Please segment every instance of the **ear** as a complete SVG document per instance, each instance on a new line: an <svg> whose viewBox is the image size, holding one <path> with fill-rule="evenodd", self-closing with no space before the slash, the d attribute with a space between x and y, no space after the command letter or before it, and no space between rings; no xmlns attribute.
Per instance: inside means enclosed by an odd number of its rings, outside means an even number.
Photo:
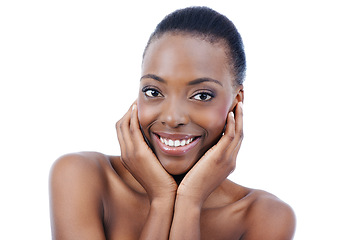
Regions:
<svg viewBox="0 0 360 240"><path fill-rule="evenodd" d="M238 102L243 102L244 100L244 93L243 86L241 83L237 89L237 94L236 98Z"/></svg>
<svg viewBox="0 0 360 240"><path fill-rule="evenodd" d="M236 87L236 95L233 102L231 110L233 110L237 104L237 103L245 101L244 100L244 94L243 85L240 85Z"/></svg>

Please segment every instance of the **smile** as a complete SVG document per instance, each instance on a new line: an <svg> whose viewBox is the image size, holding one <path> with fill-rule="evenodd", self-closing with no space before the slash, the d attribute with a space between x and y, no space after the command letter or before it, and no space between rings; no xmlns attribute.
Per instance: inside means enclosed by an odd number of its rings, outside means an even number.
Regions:
<svg viewBox="0 0 360 240"><path fill-rule="evenodd" d="M199 136L195 136L185 135L173 134L158 133L154 134L155 138L155 142L158 147L161 151L167 155L178 156L185 154L194 148L200 140L202 138Z"/></svg>
<svg viewBox="0 0 360 240"><path fill-rule="evenodd" d="M190 144L194 139L195 138L191 138L186 140L184 139L180 140L166 139L168 138L159 137L161 142L167 146L174 147L184 146Z"/></svg>

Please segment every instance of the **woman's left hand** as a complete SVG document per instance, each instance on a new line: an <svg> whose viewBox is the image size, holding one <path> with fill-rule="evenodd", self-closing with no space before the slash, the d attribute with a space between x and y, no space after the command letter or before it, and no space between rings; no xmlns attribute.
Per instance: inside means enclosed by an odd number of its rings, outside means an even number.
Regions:
<svg viewBox="0 0 360 240"><path fill-rule="evenodd" d="M243 117L242 104L240 101L235 108L235 118L233 112L230 112L227 117L227 126L224 134L216 145L207 151L204 155L185 176L178 188L177 193L177 198L183 199L185 198L198 206L202 206L203 203L207 198L228 176L235 168L237 155L240 148L243 137Z"/></svg>

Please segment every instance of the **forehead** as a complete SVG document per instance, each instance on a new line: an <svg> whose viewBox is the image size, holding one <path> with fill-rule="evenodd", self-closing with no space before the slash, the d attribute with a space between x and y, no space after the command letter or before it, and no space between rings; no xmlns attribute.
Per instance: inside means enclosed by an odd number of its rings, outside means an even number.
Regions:
<svg viewBox="0 0 360 240"><path fill-rule="evenodd" d="M221 42L211 43L200 38L189 35L173 34L165 34L159 38L154 40L149 46L144 56L142 70L143 75L146 74L156 74L164 78L168 77L172 78L176 77L181 78L190 78L211 77L220 80L231 78L231 73L227 57L225 45Z"/></svg>

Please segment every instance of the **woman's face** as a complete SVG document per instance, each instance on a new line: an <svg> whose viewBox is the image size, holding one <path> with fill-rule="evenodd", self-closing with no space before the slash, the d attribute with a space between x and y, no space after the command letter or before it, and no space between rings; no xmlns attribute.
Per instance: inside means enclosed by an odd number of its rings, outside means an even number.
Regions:
<svg viewBox="0 0 360 240"><path fill-rule="evenodd" d="M141 127L148 142L164 168L172 175L179 175L185 173L200 159L202 155L218 141L221 136L225 126L227 115L234 107L237 102L242 100L241 86L234 88L234 78L226 54L224 45L219 43L215 44L193 37L185 35L166 34L151 43L146 52L143 62L138 101L138 114Z"/></svg>

